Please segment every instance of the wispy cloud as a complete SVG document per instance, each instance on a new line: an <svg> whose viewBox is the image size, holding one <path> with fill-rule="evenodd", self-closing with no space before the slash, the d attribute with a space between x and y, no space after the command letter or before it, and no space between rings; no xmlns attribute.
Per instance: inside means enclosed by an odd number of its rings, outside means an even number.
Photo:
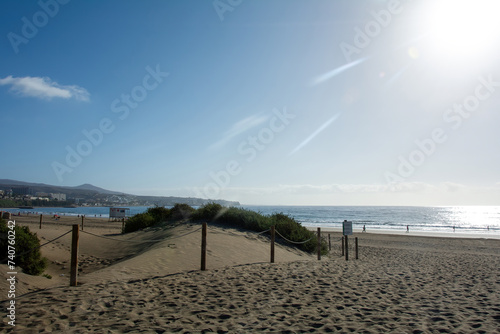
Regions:
<svg viewBox="0 0 500 334"><path fill-rule="evenodd" d="M333 70L319 76L312 81L312 85L317 85L322 83L344 72L345 71L362 63L369 59L371 57L365 57L349 63L341 66Z"/></svg>
<svg viewBox="0 0 500 334"><path fill-rule="evenodd" d="M396 81L400 78L403 73L408 69L409 65L406 65L395 74L386 82L385 86L388 87L392 87Z"/></svg>
<svg viewBox="0 0 500 334"><path fill-rule="evenodd" d="M90 95L87 90L76 85L60 85L47 77L18 77L8 76L5 78L0 78L0 85L11 85L10 91L21 96L32 97L49 100L53 98L58 98L69 99L73 98L79 101L89 101Z"/></svg>
<svg viewBox="0 0 500 334"><path fill-rule="evenodd" d="M289 153L289 155L293 155L294 154L301 149L306 145L320 133L323 131L341 115L341 113L338 113L328 120L307 138L302 142L293 150Z"/></svg>
<svg viewBox="0 0 500 334"><path fill-rule="evenodd" d="M263 123L269 119L269 115L263 115L259 113L246 118L239 121L234 124L224 133L222 138L218 141L210 146L209 149L215 149L219 148L223 146L233 138L241 134L258 125Z"/></svg>

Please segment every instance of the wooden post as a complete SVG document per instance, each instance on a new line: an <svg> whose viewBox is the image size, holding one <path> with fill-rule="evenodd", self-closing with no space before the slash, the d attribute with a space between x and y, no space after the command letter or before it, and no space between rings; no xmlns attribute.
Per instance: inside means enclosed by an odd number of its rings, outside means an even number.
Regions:
<svg viewBox="0 0 500 334"><path fill-rule="evenodd" d="M40 214L40 215L39 229L41 229L42 228L43 214Z"/></svg>
<svg viewBox="0 0 500 334"><path fill-rule="evenodd" d="M84 226L84 215L82 215L81 218L82 222L81 220L81 228L83 232Z"/></svg>
<svg viewBox="0 0 500 334"><path fill-rule="evenodd" d="M345 250L344 241L344 236L342 236L341 240L342 238L342 240L341 255L344 256L344 248Z"/></svg>
<svg viewBox="0 0 500 334"><path fill-rule="evenodd" d="M70 281L70 286L77 286L78 264L78 255L79 233L79 226L80 225L77 224L73 225L71 257Z"/></svg>
<svg viewBox="0 0 500 334"><path fill-rule="evenodd" d="M275 262L275 226L271 226L271 253L270 262L273 263Z"/></svg>
<svg viewBox="0 0 500 334"><path fill-rule="evenodd" d="M331 251L331 236L332 235L328 234L328 239L329 247L329 251Z"/></svg>
<svg viewBox="0 0 500 334"><path fill-rule="evenodd" d="M355 259L358 259L358 237L355 237Z"/></svg>
<svg viewBox="0 0 500 334"><path fill-rule="evenodd" d="M345 260L348 261L348 251L349 253L348 246L348 237L346 234L345 239Z"/></svg>
<svg viewBox="0 0 500 334"><path fill-rule="evenodd" d="M204 271L206 270L206 261L207 243L207 239L206 241L207 235L207 224L205 221L202 226L202 234L201 253L201 270Z"/></svg>
<svg viewBox="0 0 500 334"><path fill-rule="evenodd" d="M318 226L317 231L317 254L318 260L321 260L321 230Z"/></svg>

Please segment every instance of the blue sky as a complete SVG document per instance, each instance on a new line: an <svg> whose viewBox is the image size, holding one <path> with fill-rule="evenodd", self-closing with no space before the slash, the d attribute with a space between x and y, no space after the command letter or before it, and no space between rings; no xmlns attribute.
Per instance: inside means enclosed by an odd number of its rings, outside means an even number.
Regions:
<svg viewBox="0 0 500 334"><path fill-rule="evenodd" d="M495 15L499 8L495 1L322 1L261 0L179 1L96 1L62 0L22 1L8 0L0 2L0 123L3 128L1 178L70 186L86 183L131 194L223 198L247 204L292 205L500 205L500 130L500 66L498 62L500 31Z"/></svg>

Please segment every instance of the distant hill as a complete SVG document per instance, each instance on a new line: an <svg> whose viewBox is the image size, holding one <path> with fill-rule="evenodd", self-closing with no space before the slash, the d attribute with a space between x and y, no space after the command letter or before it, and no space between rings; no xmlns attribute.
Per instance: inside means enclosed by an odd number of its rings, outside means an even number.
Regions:
<svg viewBox="0 0 500 334"><path fill-rule="evenodd" d="M88 190L93 191L104 194L114 194L118 195L123 194L123 193L107 190L87 183L74 187L68 187L73 189Z"/></svg>
<svg viewBox="0 0 500 334"><path fill-rule="evenodd" d="M73 187L61 186L49 185L41 183L33 183L15 180L7 179L0 179L0 188L5 190L9 188L16 187L27 187L31 188L34 193L38 192L57 193L63 193L69 196L87 196L91 194L115 194L117 195L122 193L107 190L88 184L84 184L79 186Z"/></svg>
<svg viewBox="0 0 500 334"><path fill-rule="evenodd" d="M126 194L101 188L87 183L77 186L72 187L49 185L41 183L33 183L8 179L0 179L0 190L6 190L17 187L27 187L31 189L33 193L41 192L52 193L65 193L68 199L78 199L79 204L85 202L94 205L120 205L137 206L148 205L171 206L177 203L184 203L193 206L200 206L210 202L214 202L226 206L239 206L240 202L221 200L223 199L209 200L200 198L163 196L139 196L130 194Z"/></svg>

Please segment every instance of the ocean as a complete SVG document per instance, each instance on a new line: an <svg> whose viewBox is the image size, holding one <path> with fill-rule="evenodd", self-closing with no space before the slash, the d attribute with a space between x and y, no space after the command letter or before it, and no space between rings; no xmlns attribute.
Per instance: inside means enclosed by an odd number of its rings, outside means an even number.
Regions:
<svg viewBox="0 0 500 334"><path fill-rule="evenodd" d="M360 231L365 225L367 231L405 231L407 226L412 231L452 233L455 226L455 232L479 234L500 234L500 206L457 206L435 207L375 206L241 206L243 208L269 215L275 213L284 213L294 218L304 226L331 228L341 228L344 220L352 221L354 230ZM54 214L75 216L84 214L89 217L109 217L109 207L79 207L77 208L46 208L24 209L3 209L17 215L18 211L23 215L30 211L34 214L54 215ZM144 212L149 207L141 206L139 207L130 207L130 215Z"/></svg>
<svg viewBox="0 0 500 334"><path fill-rule="evenodd" d="M352 221L354 229L361 230L365 225L367 231L375 230L406 231L406 226L412 231L453 233L453 226L457 232L470 233L500 233L500 206L460 206L438 207L390 206L269 206L247 206L252 210L267 214L282 212L293 217L304 226L334 228L341 228L344 220Z"/></svg>

